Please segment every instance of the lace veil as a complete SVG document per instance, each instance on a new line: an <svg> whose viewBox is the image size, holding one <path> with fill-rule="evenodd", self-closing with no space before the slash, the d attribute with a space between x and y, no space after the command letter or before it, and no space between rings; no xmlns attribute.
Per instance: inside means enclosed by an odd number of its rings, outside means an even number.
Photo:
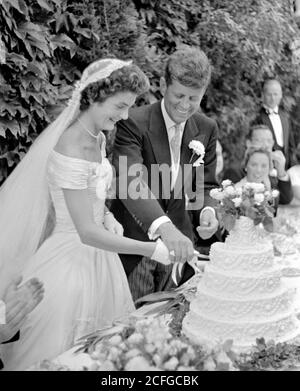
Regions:
<svg viewBox="0 0 300 391"><path fill-rule="evenodd" d="M66 107L53 123L48 126L35 141L25 156L0 188L0 300L7 284L16 273L22 273L24 266L37 249L41 238L44 234L49 210L51 204L46 177L47 163L49 155L63 132L77 117L79 113L79 106L81 93L87 85L107 77L114 71L125 66L130 65L131 61L123 61L116 59L102 59L94 62L85 69L79 82L76 83L72 96Z"/></svg>

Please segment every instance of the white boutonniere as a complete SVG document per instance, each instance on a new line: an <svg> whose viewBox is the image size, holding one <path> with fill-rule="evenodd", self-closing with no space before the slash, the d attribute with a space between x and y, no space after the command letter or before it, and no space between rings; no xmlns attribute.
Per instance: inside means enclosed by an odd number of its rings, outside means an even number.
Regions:
<svg viewBox="0 0 300 391"><path fill-rule="evenodd" d="M190 162L191 162L195 154L199 156L199 158L193 163L193 167L199 167L202 163L203 165L204 161L203 159L205 155L205 148L201 141L196 140L192 140L189 144L189 148L193 150L193 153L191 157Z"/></svg>

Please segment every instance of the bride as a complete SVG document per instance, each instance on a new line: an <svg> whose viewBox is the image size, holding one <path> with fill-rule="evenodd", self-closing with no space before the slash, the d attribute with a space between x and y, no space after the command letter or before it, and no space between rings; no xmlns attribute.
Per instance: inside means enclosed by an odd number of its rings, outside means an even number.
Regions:
<svg viewBox="0 0 300 391"><path fill-rule="evenodd" d="M71 347L77 338L104 326L134 310L134 306L123 267L117 253L138 254L163 262L170 255L162 242L143 242L122 237L122 228L105 206L106 194L112 179L112 169L105 155L105 138L101 130L111 131L118 120L127 118L129 109L134 103L137 95L147 90L149 83L145 75L135 64L115 59L103 59L93 63L86 68L74 91L68 106L52 124L41 134L27 154L2 187L0 191L0 225L1 229L0 248L1 255L0 266L0 294L11 277L21 272L25 281L33 276L42 280L45 289L44 300L33 310L20 330L20 339L16 342L3 346L1 354L6 370L24 370L40 360L53 358ZM54 230L49 235L48 222L55 220Z"/></svg>

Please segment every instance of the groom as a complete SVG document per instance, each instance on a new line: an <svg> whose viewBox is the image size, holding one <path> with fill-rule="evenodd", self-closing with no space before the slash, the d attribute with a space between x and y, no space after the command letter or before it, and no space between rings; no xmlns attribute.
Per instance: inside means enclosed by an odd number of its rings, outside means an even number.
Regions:
<svg viewBox="0 0 300 391"><path fill-rule="evenodd" d="M210 189L218 186L215 179L217 127L215 121L198 112L201 101L209 83L211 74L211 66L205 54L197 48L188 48L177 51L170 56L167 62L164 75L160 81L160 88L163 98L160 102L132 109L129 113L129 118L118 122L113 154L113 164L116 170L118 198L113 201L111 209L117 220L124 226L124 236L146 241L160 237L169 249L175 253L175 261L184 263L180 285L193 275L194 271L188 262L193 256L193 231L203 239L208 239L217 231L218 223L213 206L214 202L209 196ZM144 257L120 254L134 300L153 292L169 289L175 286L171 278L172 264L166 266ZM205 149L204 164L197 167L192 167L199 157L189 146L191 141L195 141L197 146L203 144ZM165 173L169 167L169 178ZM125 186L128 191L124 194Z"/></svg>

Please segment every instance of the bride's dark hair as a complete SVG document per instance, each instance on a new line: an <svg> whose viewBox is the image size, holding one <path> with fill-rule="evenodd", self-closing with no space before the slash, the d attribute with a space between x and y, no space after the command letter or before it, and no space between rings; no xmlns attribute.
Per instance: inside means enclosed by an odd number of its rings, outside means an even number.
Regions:
<svg viewBox="0 0 300 391"><path fill-rule="evenodd" d="M120 92L131 92L138 95L144 93L148 90L150 85L147 77L141 69L136 64L130 64L132 65L125 66L111 73L111 75L101 80L90 84L81 92L80 105L80 112L88 109L90 105L96 102L100 103L105 101L108 98Z"/></svg>

